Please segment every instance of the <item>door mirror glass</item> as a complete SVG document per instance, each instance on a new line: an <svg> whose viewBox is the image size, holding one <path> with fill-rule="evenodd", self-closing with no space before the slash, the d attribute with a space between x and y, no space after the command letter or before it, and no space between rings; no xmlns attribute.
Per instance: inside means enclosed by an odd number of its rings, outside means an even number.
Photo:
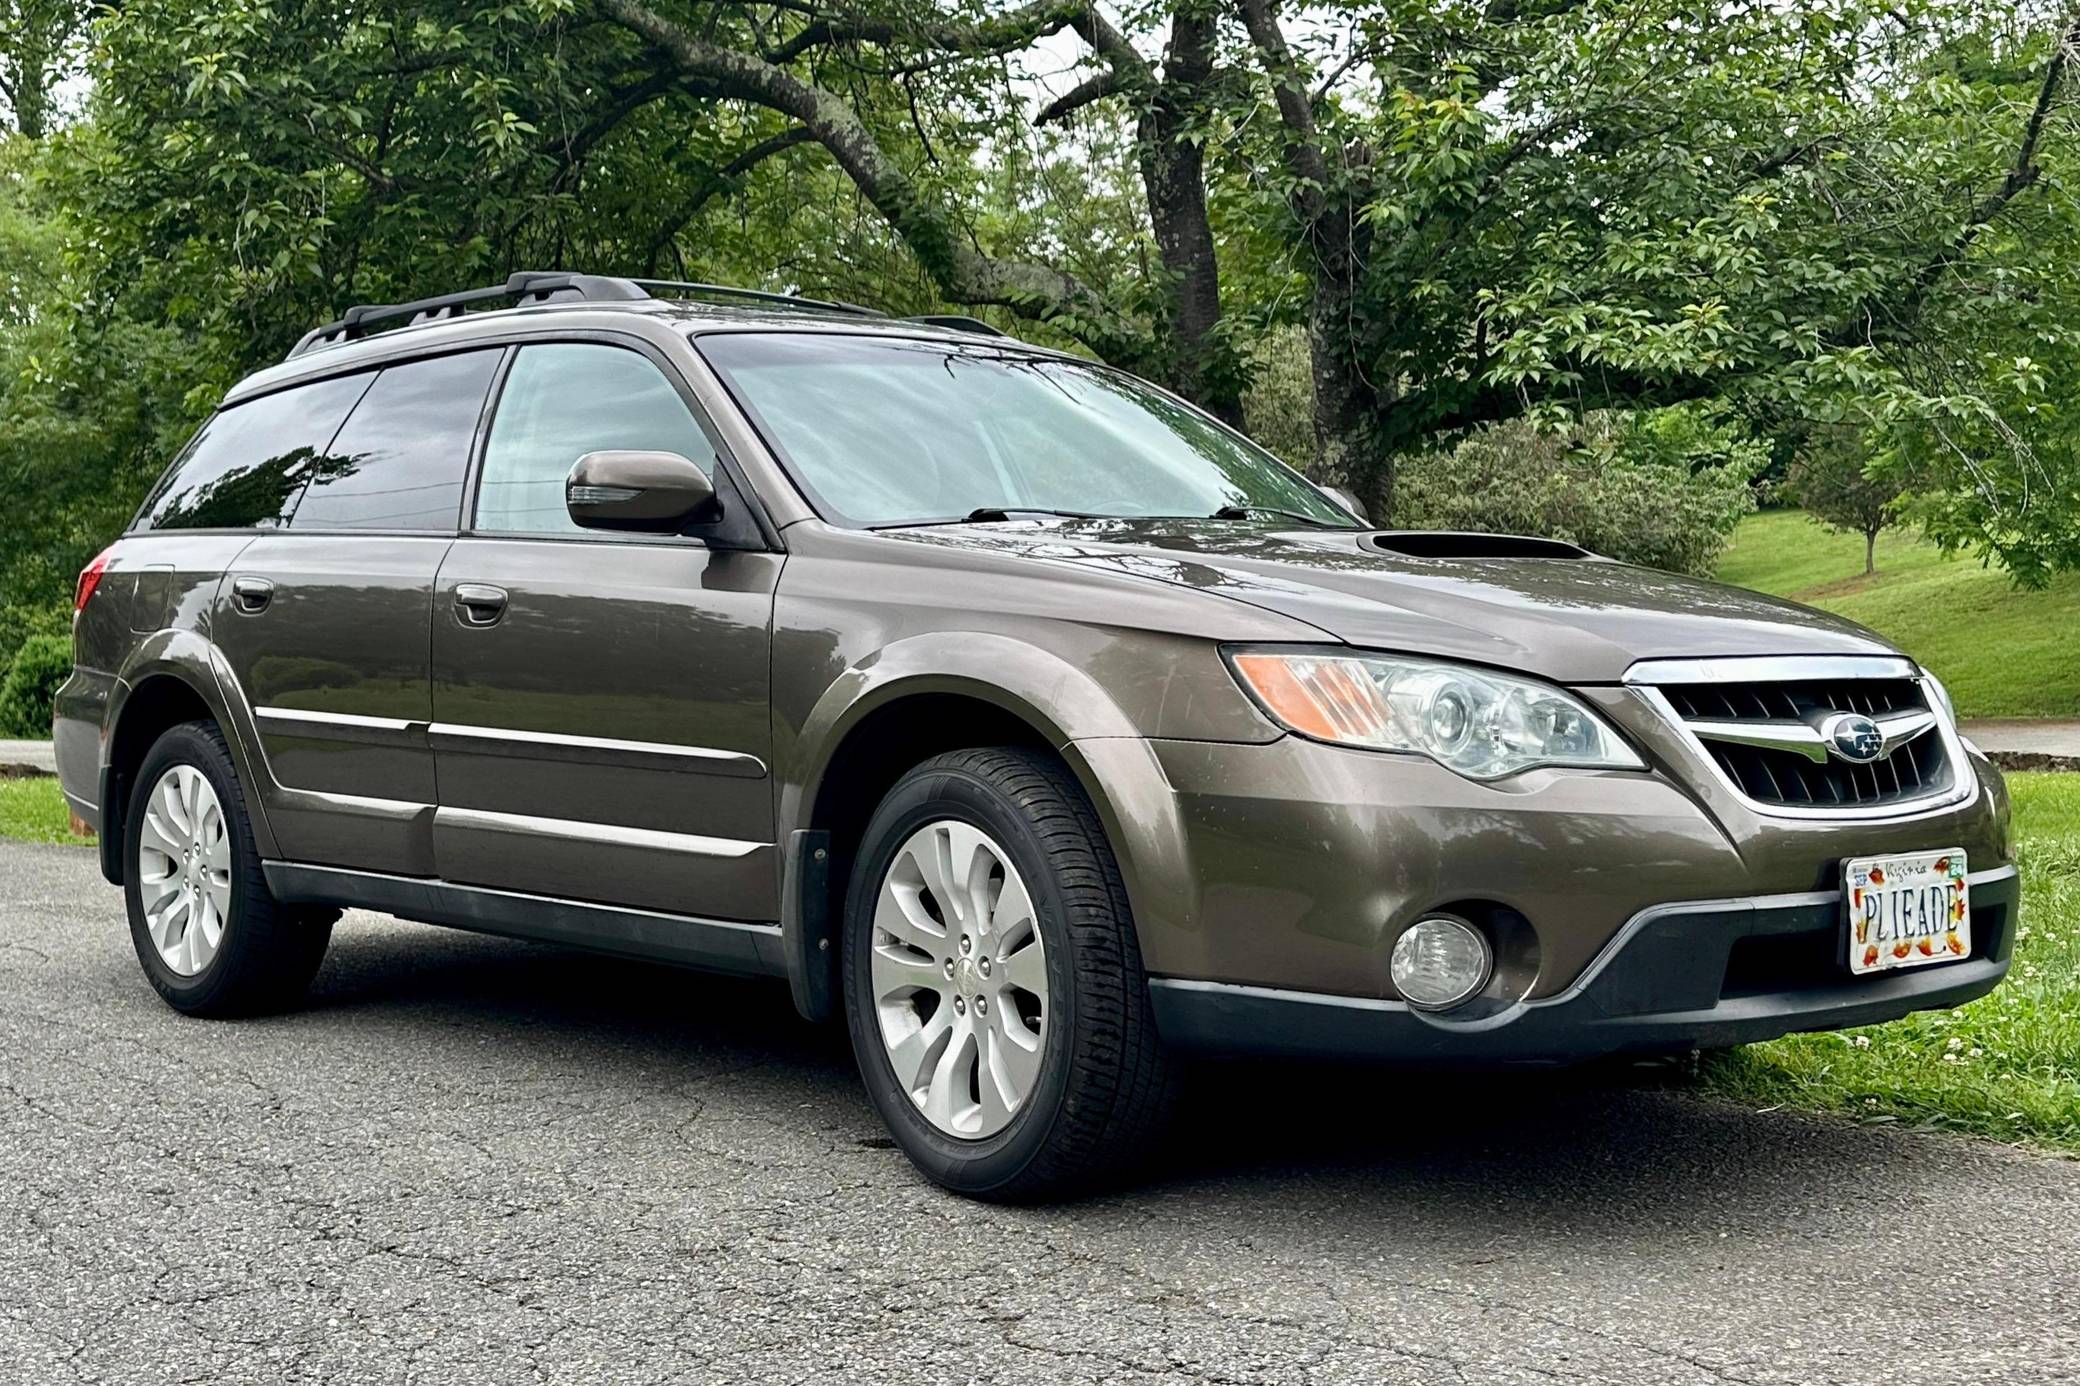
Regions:
<svg viewBox="0 0 2080 1386"><path fill-rule="evenodd" d="M675 533L691 525L713 521L720 517L720 506L708 475L689 458L674 452L617 450L592 452L580 457L566 481L566 505L572 521L585 528Z"/></svg>

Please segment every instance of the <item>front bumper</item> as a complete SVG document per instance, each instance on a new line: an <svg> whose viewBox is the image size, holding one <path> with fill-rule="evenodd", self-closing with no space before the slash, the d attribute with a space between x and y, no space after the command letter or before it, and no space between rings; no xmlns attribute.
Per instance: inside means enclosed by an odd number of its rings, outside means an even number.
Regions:
<svg viewBox="0 0 2080 1386"><path fill-rule="evenodd" d="M1799 1031L1828 1030L1895 1019L1913 1011L1959 1005L1993 989L2009 969L2021 889L2013 866L1971 874L1973 955L1960 961L1857 978L1847 972L1846 912L1839 890L1655 906L1635 914L1572 985L1554 995L1465 1019L1414 1010L1398 1001L1163 977L1150 983L1158 1027L1171 1046L1196 1052L1453 1062L1564 1062L1623 1052L1663 1052L1728 1047Z"/></svg>

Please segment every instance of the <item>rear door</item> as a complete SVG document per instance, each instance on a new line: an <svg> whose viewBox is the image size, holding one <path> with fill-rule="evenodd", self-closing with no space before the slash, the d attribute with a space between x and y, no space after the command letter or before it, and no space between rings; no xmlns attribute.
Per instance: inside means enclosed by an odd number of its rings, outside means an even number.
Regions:
<svg viewBox="0 0 2080 1386"><path fill-rule="evenodd" d="M266 787L268 818L285 858L410 876L432 874L433 759L425 735L431 715L429 632L433 582L458 526L464 483L488 391L504 352L493 348L403 362L348 378L359 386L350 412L297 467L301 487L286 505L287 527L262 532L234 561L219 591L212 628L251 713L273 785Z"/></svg>
<svg viewBox="0 0 2080 1386"><path fill-rule="evenodd" d="M770 780L769 658L771 618L780 554L710 550L696 539L581 531L564 510L564 481L582 453L615 448L680 452L715 474L718 453L667 362L635 346L585 340L521 346L500 391L485 445L473 522L449 553L440 573L433 620L433 740L440 792L434 847L441 876L456 882L710 918L764 920L777 918L777 873Z"/></svg>

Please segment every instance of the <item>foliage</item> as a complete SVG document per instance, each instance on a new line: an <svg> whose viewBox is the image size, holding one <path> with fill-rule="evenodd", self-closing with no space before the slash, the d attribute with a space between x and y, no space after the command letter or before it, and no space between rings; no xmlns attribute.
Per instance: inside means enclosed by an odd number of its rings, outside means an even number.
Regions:
<svg viewBox="0 0 2080 1386"><path fill-rule="evenodd" d="M2025 892L2012 970L1999 990L1962 1008L1924 1012L1870 1029L1797 1036L1707 1058L1701 1077L1705 1090L1748 1104L1770 1108L1786 1104L1842 1112L1873 1122L1908 1122L2080 1151L2080 776L2054 773L2012 774L2017 852Z"/></svg>
<svg viewBox="0 0 2080 1386"><path fill-rule="evenodd" d="M1547 431L1609 413L1667 424L1686 400L1731 405L1785 458L1818 429L1859 434L1880 472L1912 480L1901 509L1950 546L1988 553L2030 583L2080 563L2080 450L2064 402L2080 394L2080 209L2069 194L2074 124L2062 14L1963 0L1736 6L1706 15L1675 0L1331 0L1285 26L1273 0L1101 7L1074 0L983 6L963 0L529 0L488 8L442 0L343 8L302 0L170 0L100 12L79 120L0 150L0 480L40 500L0 541L0 592L60 592L221 389L351 301L401 299L545 265L738 282L921 311L963 308L1154 375L1359 490L1379 518L1411 522L1391 505L1395 465L1522 414ZM1077 70L1040 82L1070 52Z"/></svg>
<svg viewBox="0 0 2080 1386"><path fill-rule="evenodd" d="M1748 479L1763 459L1759 446L1730 429L1703 426L1686 411L1663 411L1676 418L1615 419L1601 415L1565 432L1542 429L1521 422L1485 428L1453 449L1410 459L1406 468L1396 522L1413 527L1533 534L1562 539L1625 562L1706 575L1742 517L1754 507Z"/></svg>
<svg viewBox="0 0 2080 1386"><path fill-rule="evenodd" d="M1313 461L1315 446L1313 419L1314 391L1305 332L1289 324L1266 335L1250 351L1251 379L1243 400L1245 429L1254 440L1298 469L1307 470Z"/></svg>
<svg viewBox="0 0 2080 1386"><path fill-rule="evenodd" d="M1734 399L1793 428L1808 419L1851 418L1882 428L1970 414L1973 388L1931 377L1923 367L1980 297L2014 292L1992 250L2006 238L2063 243L2022 234L2061 200L2053 161L2069 158L2068 17L1957 0L1724 8L1592 0L1561 5L1345 4L1288 40L1272 0L1237 0L1267 79L1241 156L1265 219L1286 233L1258 237L1310 280L1307 320L1342 470L1368 499L1391 495L1393 458L1446 434L1527 412L1549 419L1698 398ZM2038 256L2047 273L2071 276L2070 256ZM2017 493L1980 492L1992 513L2013 505ZM1955 460L1938 474L1946 494L1965 479Z"/></svg>
<svg viewBox="0 0 2080 1386"><path fill-rule="evenodd" d="M0 735L42 738L50 736L55 693L73 671L73 643L68 635L41 634L29 637L18 650L0 682Z"/></svg>
<svg viewBox="0 0 2080 1386"><path fill-rule="evenodd" d="M2080 573L2061 574L2037 590L2020 590L2003 573L1980 562L1945 555L1938 547L1897 529L1879 537L1879 574L1863 576L1864 545L1860 537L1832 533L1799 511L1775 511L1745 519L1716 569L1719 579L1814 605L1867 625L1942 678L1963 716L2080 719L2080 643L2070 634L2080 623Z"/></svg>
<svg viewBox="0 0 2080 1386"><path fill-rule="evenodd" d="M136 321L124 307L96 294L76 268L73 254L84 238L76 221L58 210L44 150L20 139L0 142L0 489L11 501L6 525L0 525L0 605L65 606L80 568L122 528L152 477L162 469L207 403L190 401L195 382L209 367L190 346L162 325Z"/></svg>
<svg viewBox="0 0 2080 1386"><path fill-rule="evenodd" d="M4 674L22 645L35 635L64 635L69 628L69 610L64 606L55 604L43 606L12 604L0 606L0 677Z"/></svg>
<svg viewBox="0 0 2080 1386"><path fill-rule="evenodd" d="M1793 464L1783 488L1804 510L1836 529L1859 535L1865 540L1865 574L1875 571L1876 536L1896 518L1896 505L1904 490L1904 480L1896 469L1873 469L1863 434L1834 429L1816 436Z"/></svg>

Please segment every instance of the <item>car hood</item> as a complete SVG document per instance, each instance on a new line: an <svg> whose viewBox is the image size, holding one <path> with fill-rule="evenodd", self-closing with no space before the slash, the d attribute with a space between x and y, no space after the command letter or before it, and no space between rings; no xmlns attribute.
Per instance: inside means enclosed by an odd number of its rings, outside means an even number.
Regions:
<svg viewBox="0 0 2080 1386"><path fill-rule="evenodd" d="M1199 590L1298 619L1349 645L1431 654L1530 672L1565 683L1609 683L1640 659L1747 655L1896 654L1872 632L1842 618L1732 586L1620 563L1552 544L1555 556L1494 556L1489 536L1420 536L1436 553L1421 555L1392 551L1400 537L1379 531L1277 530L1240 522L1119 520L1047 521L883 531L892 538L1028 557L1054 565L1093 567Z"/></svg>

